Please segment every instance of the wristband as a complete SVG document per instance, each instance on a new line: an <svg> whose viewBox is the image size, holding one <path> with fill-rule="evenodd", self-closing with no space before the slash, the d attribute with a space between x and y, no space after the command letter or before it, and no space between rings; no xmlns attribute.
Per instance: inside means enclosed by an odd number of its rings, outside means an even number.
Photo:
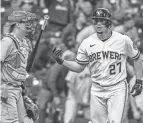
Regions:
<svg viewBox="0 0 143 123"><path fill-rule="evenodd" d="M58 59L57 60L58 64L62 65L64 61L64 60L60 58Z"/></svg>

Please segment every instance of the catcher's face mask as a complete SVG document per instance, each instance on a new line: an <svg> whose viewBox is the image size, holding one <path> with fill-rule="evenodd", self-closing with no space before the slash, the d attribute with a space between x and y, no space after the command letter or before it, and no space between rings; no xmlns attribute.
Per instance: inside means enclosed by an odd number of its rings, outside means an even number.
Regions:
<svg viewBox="0 0 143 123"><path fill-rule="evenodd" d="M26 27L26 31L29 32L34 31L35 33L35 27L36 29L38 19L37 18L36 14L28 12L22 11L13 11L11 15L9 16L8 17L8 21L9 21L8 25L11 25L17 23L24 23Z"/></svg>

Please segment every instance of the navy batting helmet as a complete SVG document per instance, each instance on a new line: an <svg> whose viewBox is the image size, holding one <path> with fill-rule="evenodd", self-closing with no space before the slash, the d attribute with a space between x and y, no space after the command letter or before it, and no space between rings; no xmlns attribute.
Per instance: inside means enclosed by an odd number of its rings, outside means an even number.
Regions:
<svg viewBox="0 0 143 123"><path fill-rule="evenodd" d="M99 8L97 9L93 12L92 19L96 21L96 20L100 19L98 20L102 19L107 20L106 22L106 26L109 26L107 27L111 26L111 16L112 16L109 10L105 8Z"/></svg>

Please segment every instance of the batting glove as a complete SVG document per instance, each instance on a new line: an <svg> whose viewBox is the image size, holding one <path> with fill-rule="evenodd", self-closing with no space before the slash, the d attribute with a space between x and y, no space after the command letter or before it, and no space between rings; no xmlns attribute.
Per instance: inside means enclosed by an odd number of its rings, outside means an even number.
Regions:
<svg viewBox="0 0 143 123"><path fill-rule="evenodd" d="M131 93L133 94L132 96L134 97L140 94L142 92L142 83L143 83L143 81L138 79L136 81L135 85L133 87L131 91ZM133 93L134 93L134 94Z"/></svg>
<svg viewBox="0 0 143 123"><path fill-rule="evenodd" d="M61 58L62 50L55 48L54 48L52 52L52 57L56 60L58 64L63 64L63 61L65 61Z"/></svg>

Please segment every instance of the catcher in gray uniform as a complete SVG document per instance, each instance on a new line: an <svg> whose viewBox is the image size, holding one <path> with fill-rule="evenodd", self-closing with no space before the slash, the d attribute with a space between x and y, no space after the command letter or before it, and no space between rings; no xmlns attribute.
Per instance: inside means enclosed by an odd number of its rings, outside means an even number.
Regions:
<svg viewBox="0 0 143 123"><path fill-rule="evenodd" d="M10 33L5 35L1 41L1 53L0 57L1 63L1 94L0 92L1 100L1 105L2 107L0 123L31 123L38 118L38 107L34 104L32 100L26 96L22 95L22 91L23 89L21 88L23 84L26 79L27 72L26 71L27 61L29 53L32 51L31 42L25 36L30 32L35 30L35 23L37 19L37 16L33 13L31 13L23 11L13 11L9 17L8 15L8 20L9 22L7 26L10 26L12 32Z"/></svg>

